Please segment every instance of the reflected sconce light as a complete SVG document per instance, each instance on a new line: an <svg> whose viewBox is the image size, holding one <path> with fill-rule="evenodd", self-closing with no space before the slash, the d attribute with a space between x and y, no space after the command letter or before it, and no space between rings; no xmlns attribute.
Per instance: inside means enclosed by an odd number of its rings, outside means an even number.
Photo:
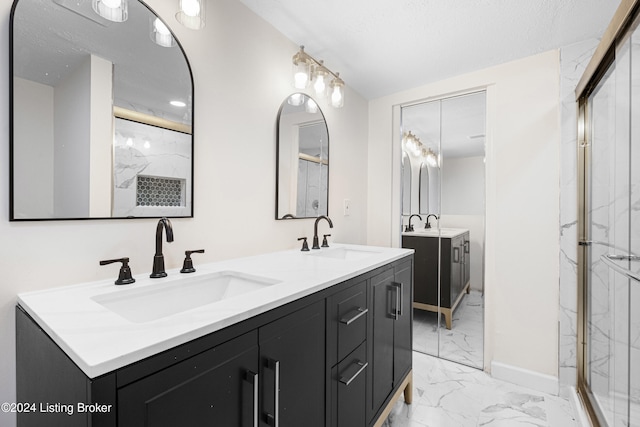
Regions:
<svg viewBox="0 0 640 427"><path fill-rule="evenodd" d="M127 0L92 0L92 8L98 15L108 20L115 22L123 22L127 20L128 16L128 5Z"/></svg>
<svg viewBox="0 0 640 427"><path fill-rule="evenodd" d="M318 112L318 106L316 102L312 99L310 98L309 97L305 106L305 110L307 113L314 114Z"/></svg>
<svg viewBox="0 0 640 427"><path fill-rule="evenodd" d="M205 27L205 0L179 0L179 10L176 15L176 19L187 28L197 30Z"/></svg>
<svg viewBox="0 0 640 427"><path fill-rule="evenodd" d="M312 84L315 94L319 97L323 97L328 94L332 106L336 108L341 108L344 104L344 90L345 84L343 80L339 77L339 73L335 73L326 67L323 60L317 60L304 51L304 46L300 46L300 50L292 57L293 69L293 81L295 89L305 89ZM327 79L331 79L330 83Z"/></svg>
<svg viewBox="0 0 640 427"><path fill-rule="evenodd" d="M164 47L172 47L176 45L175 41L170 31L166 25L158 18L150 18L151 29L150 32L151 39L158 45Z"/></svg>
<svg viewBox="0 0 640 427"><path fill-rule="evenodd" d="M432 149L427 147L421 142L419 138L414 135L409 131L403 135L402 141L407 152L408 152L417 157L422 157L427 164L432 167L438 167L439 161L438 157Z"/></svg>

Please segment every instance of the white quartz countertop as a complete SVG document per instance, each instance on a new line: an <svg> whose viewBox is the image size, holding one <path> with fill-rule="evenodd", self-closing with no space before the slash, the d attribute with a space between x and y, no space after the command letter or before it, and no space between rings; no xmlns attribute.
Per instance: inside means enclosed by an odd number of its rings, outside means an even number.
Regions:
<svg viewBox="0 0 640 427"><path fill-rule="evenodd" d="M414 232L403 232L402 235L422 237L435 237L450 238L454 238L463 234L469 231L468 229L458 228L432 228L428 229L422 228L415 228Z"/></svg>
<svg viewBox="0 0 640 427"><path fill-rule="evenodd" d="M115 286L116 268L113 279L18 294L18 303L69 356L90 379L130 364L324 289L411 254L413 250L408 249L332 244L331 248L310 251L290 250L200 265L196 264L196 273L180 274L179 269L169 270L166 278L150 279L148 274L134 274L135 284ZM127 319L97 302L115 293L124 300L146 291L155 286L171 286L171 282L211 275L217 272L234 272L269 279L275 284L257 290L149 321ZM356 256L344 257L345 252ZM142 303L138 310L145 311Z"/></svg>

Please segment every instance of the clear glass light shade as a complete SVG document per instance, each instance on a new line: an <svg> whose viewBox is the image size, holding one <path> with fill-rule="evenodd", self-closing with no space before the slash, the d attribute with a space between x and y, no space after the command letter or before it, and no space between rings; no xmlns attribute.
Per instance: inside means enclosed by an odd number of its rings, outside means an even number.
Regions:
<svg viewBox="0 0 640 427"><path fill-rule="evenodd" d="M172 47L176 45L175 41L170 31L166 25L158 18L150 18L151 27L150 34L152 41L153 41L160 46L165 47Z"/></svg>
<svg viewBox="0 0 640 427"><path fill-rule="evenodd" d="M188 28L196 30L203 28L205 25L205 0L180 0L179 5L179 10L175 18L183 25Z"/></svg>
<svg viewBox="0 0 640 427"><path fill-rule="evenodd" d="M330 84L330 99L331 105L335 108L339 108L343 107L344 103L344 82L337 76Z"/></svg>
<svg viewBox="0 0 640 427"><path fill-rule="evenodd" d="M98 15L108 20L115 22L123 22L127 20L128 16L128 5L127 0L92 0L92 8Z"/></svg>
<svg viewBox="0 0 640 427"><path fill-rule="evenodd" d="M294 87L298 89L305 89L309 85L310 81L310 67L308 62L304 61L299 61L298 63L294 63L293 67Z"/></svg>

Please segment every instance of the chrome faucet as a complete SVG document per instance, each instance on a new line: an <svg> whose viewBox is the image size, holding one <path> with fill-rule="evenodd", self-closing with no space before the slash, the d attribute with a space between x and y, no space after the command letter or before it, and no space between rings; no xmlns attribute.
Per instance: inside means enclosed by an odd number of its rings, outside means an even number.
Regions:
<svg viewBox="0 0 640 427"><path fill-rule="evenodd" d="M320 249L318 235L318 224L321 219L326 219L329 224L330 228L333 228L333 224L331 220L328 216L322 215L316 218L314 225L314 231L313 244L312 249Z"/></svg>
<svg viewBox="0 0 640 427"><path fill-rule="evenodd" d="M429 219L431 216L435 217L436 220L439 220L439 217L437 215L433 214L429 214L426 219L425 228L425 229L429 229L431 228L431 224L429 223Z"/></svg>
<svg viewBox="0 0 640 427"><path fill-rule="evenodd" d="M412 224L411 223L412 218L416 216L421 220L422 220L421 216L417 214L413 214L409 217L409 221L407 226L405 226L405 232L413 232L414 230L414 228Z"/></svg>
<svg viewBox="0 0 640 427"><path fill-rule="evenodd" d="M156 230L156 246L152 272L150 276L152 278L159 278L167 276L164 265L164 257L162 251L162 230L165 229L166 238L167 242L173 242L173 232L171 222L165 216L158 221L158 224Z"/></svg>

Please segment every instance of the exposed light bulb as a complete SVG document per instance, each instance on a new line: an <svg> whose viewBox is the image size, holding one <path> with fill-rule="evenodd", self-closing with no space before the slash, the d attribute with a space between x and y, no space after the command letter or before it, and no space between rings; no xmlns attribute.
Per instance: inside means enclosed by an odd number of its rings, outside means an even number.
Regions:
<svg viewBox="0 0 640 427"><path fill-rule="evenodd" d="M123 22L127 20L128 16L128 5L127 0L92 0L91 4L94 11L103 18L115 22Z"/></svg>
<svg viewBox="0 0 640 427"><path fill-rule="evenodd" d="M205 3L201 0L180 0L180 8L176 15L177 20L183 25L188 28L196 30L203 28L205 25Z"/></svg>
<svg viewBox="0 0 640 427"><path fill-rule="evenodd" d="M294 87L298 89L303 89L307 86L308 80L308 76L307 72L299 71L294 74Z"/></svg>
<svg viewBox="0 0 640 427"><path fill-rule="evenodd" d="M199 15L201 10L200 1L196 0L182 0L181 5L182 10L184 14L190 17L195 17Z"/></svg>
<svg viewBox="0 0 640 427"><path fill-rule="evenodd" d="M102 2L105 6L113 9L121 7L122 3L122 0L102 0Z"/></svg>
<svg viewBox="0 0 640 427"><path fill-rule="evenodd" d="M295 93L290 96L288 100L288 104L294 106L301 106L304 101L303 94L299 93Z"/></svg>
<svg viewBox="0 0 640 427"><path fill-rule="evenodd" d="M331 99L332 105L335 107L341 106L342 102L342 92L340 88L341 87L335 86L337 87L334 87L332 92Z"/></svg>
<svg viewBox="0 0 640 427"><path fill-rule="evenodd" d="M314 84L314 88L316 95L321 95L325 93L326 87L325 79L324 75L316 75L316 79Z"/></svg>
<svg viewBox="0 0 640 427"><path fill-rule="evenodd" d="M157 17L154 21L154 27L157 32L162 35L170 35L170 32L167 26L158 18Z"/></svg>

